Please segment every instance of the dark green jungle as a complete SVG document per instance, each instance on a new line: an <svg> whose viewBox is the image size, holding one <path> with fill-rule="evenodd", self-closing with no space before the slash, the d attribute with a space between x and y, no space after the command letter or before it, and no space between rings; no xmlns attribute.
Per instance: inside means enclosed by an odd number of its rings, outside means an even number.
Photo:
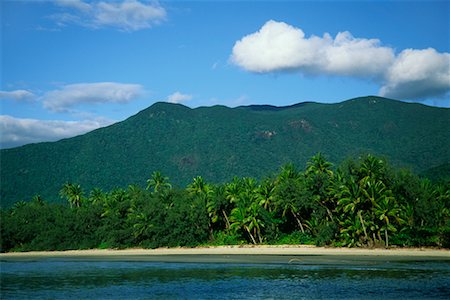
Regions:
<svg viewBox="0 0 450 300"><path fill-rule="evenodd" d="M122 122L79 136L55 142L34 144L0 151L1 251L55 250L72 249L215 245L251 243L258 244L304 244L377 247L400 246L425 246L450 247L450 110L370 96L333 104L303 103L287 107L253 106L230 108L219 106L191 109L182 105L157 103Z"/></svg>
<svg viewBox="0 0 450 300"><path fill-rule="evenodd" d="M393 169L382 159L369 155L357 160L347 160L336 169L319 153L309 160L305 169L300 171L292 164L286 164L275 174L259 181L251 177L237 178L222 184L209 184L199 175L184 189L173 188L168 178L159 172L153 172L148 180L146 190L135 185L106 192L96 188L85 194L80 184L66 183L61 187L60 196L67 201L66 205L47 202L38 195L29 202L17 202L13 207L1 210L1 251L51 250L142 247L146 248L184 246L239 244L306 244L359 247L421 246L450 247L450 182L433 183L427 179L421 179L409 171Z"/></svg>
<svg viewBox="0 0 450 300"><path fill-rule="evenodd" d="M2 207L10 207L14 202L29 199L38 194L50 202L59 202L58 192L65 182L76 182L88 191L96 187L106 190L125 188L132 182L145 188L145 179L156 169L169 177L174 185L183 188L199 175L203 176L208 182L221 183L232 180L233 176L261 178L276 171L282 164L293 163L298 166L304 166L309 158L321 151L331 161L338 164L350 157L356 158L369 153L386 158L394 167L407 168L420 175L424 172L434 181L450 175L450 109L439 108L396 101L378 97L365 97L334 104L302 103L288 107L254 106L231 108L220 106L191 109L181 105L165 103L157 103L122 122L79 136L55 142L34 144L0 151L0 195Z"/></svg>

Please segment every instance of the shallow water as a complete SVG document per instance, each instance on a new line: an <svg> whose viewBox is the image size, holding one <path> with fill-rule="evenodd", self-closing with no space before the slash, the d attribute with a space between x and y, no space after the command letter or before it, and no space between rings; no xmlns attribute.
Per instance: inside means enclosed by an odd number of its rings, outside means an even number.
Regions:
<svg viewBox="0 0 450 300"><path fill-rule="evenodd" d="M450 261L398 262L372 262L366 265L360 263L356 265L331 263L311 265L297 264L267 264L215 263L169 263L142 261L91 261L46 259L34 261L5 261L1 263L1 299L171 299L175 298L190 299L367 299L450 299Z"/></svg>

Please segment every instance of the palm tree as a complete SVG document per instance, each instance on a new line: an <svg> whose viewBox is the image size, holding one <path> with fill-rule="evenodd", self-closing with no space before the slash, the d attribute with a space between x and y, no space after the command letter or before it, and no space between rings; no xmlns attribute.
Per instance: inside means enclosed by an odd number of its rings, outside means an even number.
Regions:
<svg viewBox="0 0 450 300"><path fill-rule="evenodd" d="M213 188L213 192L211 196L210 206L214 206L215 211L220 212L222 215L224 219L225 223L225 229L229 230L230 226L230 222L229 220L228 213L231 209L230 208L231 204L227 199L225 193L225 186L223 185L218 185ZM220 219L217 215L217 221L212 223L217 223Z"/></svg>
<svg viewBox="0 0 450 300"><path fill-rule="evenodd" d="M395 202L395 198L387 191L377 202L375 206L375 215L378 220L382 222L380 229L384 231L385 241L385 246L388 247L389 245L389 235L388 237L389 232L397 232L396 226L395 228L394 223L395 222L398 224L404 223L404 220L400 217L401 210L397 206Z"/></svg>
<svg viewBox="0 0 450 300"><path fill-rule="evenodd" d="M235 204L238 202L239 196L242 190L242 186L243 184L241 180L237 177L234 177L232 182L228 183L225 187L225 191L226 199L231 203Z"/></svg>
<svg viewBox="0 0 450 300"><path fill-rule="evenodd" d="M303 234L305 230L300 217L300 205L301 204L300 198L304 196L302 188L300 184L300 175L291 164L287 165L283 166L281 171L276 180L275 185L275 199L276 209L281 212L283 218L287 217L288 215L292 216L298 225Z"/></svg>
<svg viewBox="0 0 450 300"><path fill-rule="evenodd" d="M247 215L246 208L241 206L238 206L231 211L230 219L231 223L231 227L229 228L236 230L236 231L244 229L245 231L249 236L253 244L257 244L256 240L249 226L250 221Z"/></svg>
<svg viewBox="0 0 450 300"><path fill-rule="evenodd" d="M144 238L148 234L149 230L153 228L154 226L152 222L151 216L143 212L138 212L140 213L131 213L129 218L133 220L133 233L135 238L139 240L140 239Z"/></svg>
<svg viewBox="0 0 450 300"><path fill-rule="evenodd" d="M18 210L22 209L22 208L27 206L28 203L25 201L19 201L15 203L14 204L11 211L11 215L15 215Z"/></svg>
<svg viewBox="0 0 450 300"><path fill-rule="evenodd" d="M61 197L67 199L69 203L71 208L73 207L77 207L77 208L81 207L81 205L83 198L83 192L81 187L79 184L65 183L60 191L60 193Z"/></svg>
<svg viewBox="0 0 450 300"><path fill-rule="evenodd" d="M208 194L212 191L209 185L205 183L205 182L202 176L198 176L194 178L192 183L189 185L187 189L189 193L196 195L204 194Z"/></svg>
<svg viewBox="0 0 450 300"><path fill-rule="evenodd" d="M314 156L307 163L307 168L305 174L306 181L308 186L312 193L316 202L326 210L328 217L330 221L335 221L332 213L335 209L336 203L333 201L335 200L332 193L333 191L334 174L331 169L333 164L327 161L323 155L319 152Z"/></svg>
<svg viewBox="0 0 450 300"><path fill-rule="evenodd" d="M369 154L363 161L361 164L359 169L360 179L361 182L367 182L368 180L379 181L384 179L384 177L386 170L386 166L384 161L374 156Z"/></svg>
<svg viewBox="0 0 450 300"><path fill-rule="evenodd" d="M147 180L147 190L153 188L153 193L157 193L166 189L171 189L171 185L168 181L168 177L163 176L160 171L156 171L152 173L151 178Z"/></svg>
<svg viewBox="0 0 450 300"><path fill-rule="evenodd" d="M248 217L248 221L249 223L248 228L250 231L253 230L253 236L258 238L259 243L262 243L263 239L262 240L261 228L264 227L264 223L261 219L260 213L261 207L257 202L253 202L247 209Z"/></svg>
<svg viewBox="0 0 450 300"><path fill-rule="evenodd" d="M102 190L99 188L95 188L90 192L89 199L92 204L102 203L104 202L106 197Z"/></svg>
<svg viewBox="0 0 450 300"><path fill-rule="evenodd" d="M33 195L32 202L32 203L36 204L40 206L44 204L44 199L39 195L35 195L34 197Z"/></svg>
<svg viewBox="0 0 450 300"><path fill-rule="evenodd" d="M343 238L344 245L351 247L356 246L361 246L361 237L364 230L362 226L361 219L354 215L347 215L340 223L340 227L341 238Z"/></svg>
<svg viewBox="0 0 450 300"><path fill-rule="evenodd" d="M277 178L276 183L277 183L291 179L298 179L299 175L300 175L298 171L297 171L295 167L292 163L289 163L282 166L279 174Z"/></svg>
<svg viewBox="0 0 450 300"><path fill-rule="evenodd" d="M353 177L350 177L348 181L341 188L340 194L340 198L337 203L337 210L346 214L356 215L358 218L364 233L364 237L368 240L368 235L362 213L363 208L365 199L364 199L362 190L358 184L355 181ZM340 225L353 225L346 221L346 222Z"/></svg>
<svg viewBox="0 0 450 300"><path fill-rule="evenodd" d="M259 201L259 205L263 207L266 210L270 212L272 211L272 206L275 199L275 184L273 180L266 179L265 181L264 181L258 186L257 193Z"/></svg>
<svg viewBox="0 0 450 300"><path fill-rule="evenodd" d="M326 174L331 177L332 175L333 177L333 172L330 168L334 165L333 164L327 161L323 155L319 152L311 158L311 160L307 162L307 168L305 173L308 175L311 174Z"/></svg>

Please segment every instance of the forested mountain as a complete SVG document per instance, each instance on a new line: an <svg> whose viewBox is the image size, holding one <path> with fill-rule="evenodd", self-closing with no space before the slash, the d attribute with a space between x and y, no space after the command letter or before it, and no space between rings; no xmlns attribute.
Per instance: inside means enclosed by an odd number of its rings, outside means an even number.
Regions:
<svg viewBox="0 0 450 300"><path fill-rule="evenodd" d="M1 150L1 206L6 207L19 200L28 200L37 194L50 201L59 201L59 191L65 182L79 183L86 191L96 187L108 190L133 183L143 186L154 170L158 170L170 179L173 184L185 187L196 175L201 175L209 182L222 182L231 180L233 176L250 176L258 178L276 171L279 166L290 161L302 167L307 160L319 151L325 154L331 162L340 163L348 157L368 153L386 157L393 166L409 168L418 173L428 170L448 170L450 159L450 109L438 108L400 102L378 97L362 97L335 104L303 103L287 107L255 106L228 108L223 106L203 107L192 109L179 104L157 103L122 122L76 137L50 143L42 143Z"/></svg>

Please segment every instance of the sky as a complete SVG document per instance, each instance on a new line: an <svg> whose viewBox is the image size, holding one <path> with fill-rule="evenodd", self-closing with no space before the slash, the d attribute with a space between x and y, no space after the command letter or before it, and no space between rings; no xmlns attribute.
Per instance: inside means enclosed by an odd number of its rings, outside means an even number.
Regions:
<svg viewBox="0 0 450 300"><path fill-rule="evenodd" d="M334 103L361 96L374 95L439 107L450 107L450 1L188 1L167 1L121 0L116 1L50 0L19 1L1 0L0 148L8 148L41 141L52 141L81 134L125 119L159 101L178 103L191 107L222 105L233 107L252 104L289 105L306 101Z"/></svg>

